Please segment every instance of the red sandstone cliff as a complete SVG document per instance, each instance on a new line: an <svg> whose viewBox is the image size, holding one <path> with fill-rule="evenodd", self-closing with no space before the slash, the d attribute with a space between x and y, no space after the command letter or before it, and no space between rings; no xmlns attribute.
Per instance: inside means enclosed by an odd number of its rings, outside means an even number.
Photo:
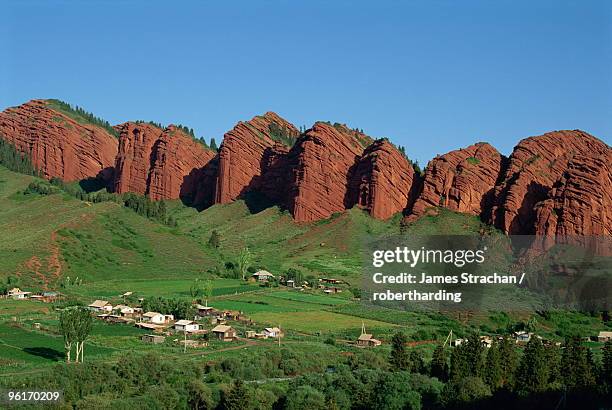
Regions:
<svg viewBox="0 0 612 410"><path fill-rule="evenodd" d="M601 235L612 236L612 150L603 144L592 144L591 151L588 155L580 154L574 156L570 161L567 169L560 178L553 186L549 194L549 198L535 205L535 233L540 235L579 236Z"/></svg>
<svg viewBox="0 0 612 410"><path fill-rule="evenodd" d="M117 152L118 143L117 139L102 128L91 124L83 124L58 111L51 109L48 102L44 100L33 100L20 106L9 108L0 113L0 135L16 146L16 148L30 157L34 166L47 178L57 177L67 181L74 181L92 177L101 176L108 180L112 175L112 170Z"/></svg>
<svg viewBox="0 0 612 410"><path fill-rule="evenodd" d="M293 177L288 202L288 206L296 222L309 222L326 218L337 212L341 212L348 208L350 194L348 188L352 169L371 139L363 134L341 125L332 126L326 123L318 122L297 141L290 153L293 172Z"/></svg>
<svg viewBox="0 0 612 410"><path fill-rule="evenodd" d="M182 198L186 203L202 209L212 204L229 202L250 191L259 191L274 203L288 208L298 222L317 221L357 205L376 218L385 219L406 208L408 221L416 219L429 209L441 206L457 211L477 215L509 234L572 235L612 235L612 151L605 143L582 131L559 131L521 140L508 160L487 143L480 143L436 157L428 165L423 179L416 177L410 164L403 155L384 139L373 142L367 135L339 124L317 123L300 138L295 127L275 114L270 112L238 124L226 134L219 155L172 126L164 130L150 124L126 123L116 127L120 132L119 141L104 128L53 107L48 101L34 100L0 113L0 134L32 159L33 164L47 177L59 177L67 181L102 176L108 181L115 174L114 187L117 192L132 192L149 195L153 200Z"/></svg>
<svg viewBox="0 0 612 410"><path fill-rule="evenodd" d="M225 134L219 153L219 164L216 191L216 203L227 203L236 199L246 192L260 189L263 183L261 176L269 165L270 157L279 156L273 153L275 145L281 142L291 145L294 139L299 135L299 131L292 125L274 113L268 112L262 116L257 116L246 122L240 122L231 130Z"/></svg>
<svg viewBox="0 0 612 410"><path fill-rule="evenodd" d="M540 136L527 138L519 142L509 159L509 163L502 180L495 190L495 203L492 209L490 221L497 227L510 234L536 234L557 232L558 214L564 215L561 230L566 230L575 221L587 215L579 216L575 213L583 211L590 206L599 206L598 202L605 203L605 196L596 200L591 192L594 185L601 183L604 190L610 175L609 167L597 164L609 158L610 148L598 139L582 131L576 130L551 132ZM580 232L583 228L569 228L570 231ZM556 216L550 214L554 208ZM589 220L588 225L593 222Z"/></svg>
<svg viewBox="0 0 612 410"><path fill-rule="evenodd" d="M456 150L437 157L430 161L425 170L423 183L421 191L412 208L408 220L413 220L424 214L428 208L441 206L459 212L479 215L486 211L490 206L493 190L501 169L503 157L495 148L486 143L479 143L463 149Z"/></svg>
<svg viewBox="0 0 612 410"><path fill-rule="evenodd" d="M349 206L356 205L368 211L375 219L387 219L399 212L403 212L409 203L409 199L414 177L414 171L412 166L401 152L386 140L382 139L374 142L367 148L359 159L352 172L350 191Z"/></svg>
<svg viewBox="0 0 612 410"><path fill-rule="evenodd" d="M130 122L120 126L120 135L119 152L117 156L115 170L115 191L119 193L130 192L149 195L152 200L167 199L177 199L183 196L194 196L198 182L192 175L199 175L193 171L204 167L215 157L215 153L194 140L174 126L169 126L165 131L151 124Z"/></svg>
<svg viewBox="0 0 612 410"><path fill-rule="evenodd" d="M115 183L114 190L118 193L132 192L136 193L143 194L148 192L148 179L151 166L151 154L156 141L163 135L163 130L153 125L145 123L138 123L128 122L117 127L120 132L118 153L116 158L115 167Z"/></svg>

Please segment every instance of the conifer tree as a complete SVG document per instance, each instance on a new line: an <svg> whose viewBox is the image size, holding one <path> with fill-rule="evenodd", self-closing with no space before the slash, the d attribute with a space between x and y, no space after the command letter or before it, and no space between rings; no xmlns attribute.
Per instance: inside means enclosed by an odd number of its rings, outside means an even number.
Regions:
<svg viewBox="0 0 612 410"><path fill-rule="evenodd" d="M515 379L515 390L521 395L527 396L531 394L543 392L548 387L548 365L544 348L539 338L533 337L528 343L521 359Z"/></svg>
<svg viewBox="0 0 612 410"><path fill-rule="evenodd" d="M487 352L483 374L485 383L490 387L491 391L494 391L501 387L502 381L502 371L501 366L500 351L497 342L494 342Z"/></svg>
<svg viewBox="0 0 612 410"><path fill-rule="evenodd" d="M446 351L442 345L438 345L434 351L431 364L431 376L437 378L441 381L445 382L448 380L449 372L449 368L447 360Z"/></svg>
<svg viewBox="0 0 612 410"><path fill-rule="evenodd" d="M605 344L602 350L602 379L604 383L609 387L607 388L612 388L612 340L608 340Z"/></svg>
<svg viewBox="0 0 612 410"><path fill-rule="evenodd" d="M219 148L218 148L216 140L213 136L210 141L210 149L214 151L218 151Z"/></svg>
<svg viewBox="0 0 612 410"><path fill-rule="evenodd" d="M498 345L500 360L500 366L502 378L501 381L501 386L510 387L513 385L514 377L518 363L518 359L514 341L507 337L504 337Z"/></svg>
<svg viewBox="0 0 612 410"><path fill-rule="evenodd" d="M392 349L390 355L389 362L393 369L394 370L410 370L410 362L409 355L406 349L405 345L407 342L407 337L403 332L399 331L393 335L392 340Z"/></svg>
<svg viewBox="0 0 612 410"><path fill-rule="evenodd" d="M242 410L251 408L250 392L241 380L236 380L234 384L230 390L224 395L222 403L222 409L227 410Z"/></svg>
<svg viewBox="0 0 612 410"><path fill-rule="evenodd" d="M595 374L594 364L592 359L592 355L589 355L588 349L581 345L580 339L577 337L567 339L561 360L562 376L563 384L570 389L591 386L594 384L596 379Z"/></svg>
<svg viewBox="0 0 612 410"><path fill-rule="evenodd" d="M484 348L477 334L472 334L468 339L465 345L460 346L465 350L466 361L468 370L470 376L481 377L484 363Z"/></svg>

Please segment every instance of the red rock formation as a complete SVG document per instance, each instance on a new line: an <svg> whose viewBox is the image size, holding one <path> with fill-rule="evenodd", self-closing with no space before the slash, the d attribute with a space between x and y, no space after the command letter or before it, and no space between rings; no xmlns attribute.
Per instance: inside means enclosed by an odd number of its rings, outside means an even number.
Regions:
<svg viewBox="0 0 612 410"><path fill-rule="evenodd" d="M362 154L366 145L371 143L371 139L363 134L339 125L333 126L326 123L318 122L297 141L290 154L293 171L293 179L288 206L296 222L309 222L330 217L334 213L346 210L349 195L348 188L351 170L357 160Z"/></svg>
<svg viewBox="0 0 612 410"><path fill-rule="evenodd" d="M484 212L490 204L491 195L502 166L503 157L495 148L486 143L479 143L463 149L456 150L435 158L429 162L425 170L422 189L412 208L408 221L414 220L422 215L430 208L441 206L455 211L478 215Z"/></svg>
<svg viewBox="0 0 612 410"><path fill-rule="evenodd" d="M351 189L349 206L356 205L367 210L375 219L387 219L397 213L402 211L407 207L414 176L414 171L411 165L402 153L386 140L382 139L374 142L366 149L352 172Z"/></svg>
<svg viewBox="0 0 612 410"><path fill-rule="evenodd" d="M104 129L94 125L80 123L58 111L51 109L47 101L43 100L33 100L20 106L9 108L0 113L0 133L2 137L14 144L16 148L30 157L34 166L41 171L46 178L57 177L67 181L74 181L92 177L101 176L108 179L112 176L112 168L117 152L118 140Z"/></svg>
<svg viewBox="0 0 612 410"><path fill-rule="evenodd" d="M119 151L116 162L115 191L119 193L130 192L149 195L152 200L169 199L177 199L183 196L194 196L199 182L193 175L198 175L197 170L203 168L215 157L215 153L194 140L174 126L169 126L165 131L151 124L130 122L120 126L120 136Z"/></svg>
<svg viewBox="0 0 612 410"><path fill-rule="evenodd" d="M561 178L552 188L549 195L550 199L539 202L535 207L536 218L535 227L535 233L539 235L553 235L569 237L599 235L612 236L612 150L602 144L594 144L589 155L579 154L573 157Z"/></svg>
<svg viewBox="0 0 612 410"><path fill-rule="evenodd" d="M177 199L181 195L191 195L195 193L197 181L187 177L193 169L203 168L207 163L215 157L216 153L201 144L175 127L169 126L155 144L151 157L151 167L149 177L148 193L152 200L167 199Z"/></svg>
<svg viewBox="0 0 612 410"><path fill-rule="evenodd" d="M119 147L115 165L115 192L120 193L130 192L144 194L148 192L148 185L149 173L152 165L151 156L155 143L162 137L163 130L153 125L145 123L137 123L129 122L123 124L118 127L120 131L119 143Z"/></svg>
<svg viewBox="0 0 612 410"><path fill-rule="evenodd" d="M236 199L246 192L260 189L262 184L261 175L265 172L265 168L270 152L279 141L290 145L300 132L295 127L274 113L268 112L262 116L257 116L247 122L240 122L230 131L225 134L219 153L219 167L216 191L216 203L227 203ZM287 138L279 138L280 135L287 136Z"/></svg>
<svg viewBox="0 0 612 410"><path fill-rule="evenodd" d="M536 207L541 201L551 200L558 204L566 203L572 208L581 201L576 197L586 195L586 191L577 196L576 192L583 191L579 184L588 185L585 170L590 165L598 168L597 173L605 175L605 168L596 166L597 159L604 153L609 152L609 147L598 139L582 131L574 131L559 131L525 139L519 142L509 159L509 163L502 181L495 189L495 203L492 209L490 221L497 227L510 234L536 234L557 232L557 219L551 215L551 209L558 209L558 205L543 203L539 205L541 209L537 212ZM582 205L574 211L567 209L562 224L571 224L570 220L576 220L576 216L570 217L573 213L587 208ZM558 190L567 183L563 181L567 171L567 182L575 186ZM599 182L603 182L606 178L602 176ZM578 231L583 229L571 228L570 230ZM553 199L558 196L557 202ZM594 176L596 180L601 177Z"/></svg>

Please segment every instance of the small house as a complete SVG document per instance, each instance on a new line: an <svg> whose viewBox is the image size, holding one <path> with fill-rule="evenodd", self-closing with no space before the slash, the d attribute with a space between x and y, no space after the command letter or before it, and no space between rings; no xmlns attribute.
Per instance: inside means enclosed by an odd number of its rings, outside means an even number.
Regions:
<svg viewBox="0 0 612 410"><path fill-rule="evenodd" d="M286 281L286 286L291 288L295 288L295 281L292 279Z"/></svg>
<svg viewBox="0 0 612 410"><path fill-rule="evenodd" d="M10 298L17 299L28 299L31 294L31 292L29 292L23 291L19 288L16 287L11 289L7 292L7 296Z"/></svg>
<svg viewBox="0 0 612 410"><path fill-rule="evenodd" d="M519 331L514 333L515 338L517 343L525 343L529 342L533 334L534 333L523 331Z"/></svg>
<svg viewBox="0 0 612 410"><path fill-rule="evenodd" d="M227 310L223 312L223 317L228 320L239 320L241 316L241 312L239 311L237 311Z"/></svg>
<svg viewBox="0 0 612 410"><path fill-rule="evenodd" d="M113 308L113 312L114 311L118 313L122 316L130 317L134 315L135 311L132 307L125 305L118 305Z"/></svg>
<svg viewBox="0 0 612 410"><path fill-rule="evenodd" d="M266 337L274 338L283 337L284 335L282 331L279 327L273 327L271 328L264 328L263 333Z"/></svg>
<svg viewBox="0 0 612 410"><path fill-rule="evenodd" d="M185 332L189 333L194 332L198 332L199 330L199 324L193 321L189 320L180 320L176 322L175 321L174 328L175 330L181 332Z"/></svg>
<svg viewBox="0 0 612 410"><path fill-rule="evenodd" d="M449 346L457 347L461 345L465 342L467 341L467 339L461 338L456 338L458 339L451 340L449 344L451 345Z"/></svg>
<svg viewBox="0 0 612 410"><path fill-rule="evenodd" d="M111 312L113 308L111 304L107 301L101 300L96 300L88 306L91 310L105 312Z"/></svg>
<svg viewBox="0 0 612 410"><path fill-rule="evenodd" d="M212 316L213 314L217 312L213 307L200 305L201 304L197 304L195 307L197 311L197 314L202 317L208 316Z"/></svg>
<svg viewBox="0 0 612 410"><path fill-rule="evenodd" d="M356 345L360 347L374 347L379 346L383 343L379 340L374 338L372 334L368 334L365 329L365 325L366 324L362 323L362 329L361 333L356 342Z"/></svg>
<svg viewBox="0 0 612 410"><path fill-rule="evenodd" d="M493 338L485 335L486 336L481 336L479 337L481 345L484 347L488 348L492 347L493 342Z"/></svg>
<svg viewBox="0 0 612 410"><path fill-rule="evenodd" d="M252 277L256 279L259 282L266 282L269 280L274 278L273 274L269 272L264 270L260 270L252 275Z"/></svg>
<svg viewBox="0 0 612 410"><path fill-rule="evenodd" d="M159 344L164 343L166 337L159 335L146 334L141 337L141 340L146 343Z"/></svg>
<svg viewBox="0 0 612 410"><path fill-rule="evenodd" d="M223 325L217 325L216 327L212 329L212 332L216 335L219 340L227 341L231 341L235 339L236 337L236 332L231 326Z"/></svg>
<svg viewBox="0 0 612 410"><path fill-rule="evenodd" d="M166 322L166 315L156 312L147 312L142 315L142 321L148 323L156 324L158 325L165 324Z"/></svg>
<svg viewBox="0 0 612 410"><path fill-rule="evenodd" d="M325 283L334 284L342 284L343 282L342 280L331 278L321 278L320 281Z"/></svg>
<svg viewBox="0 0 612 410"><path fill-rule="evenodd" d="M604 342L611 341L612 339L612 331L600 331L599 335L598 336L598 341L600 342Z"/></svg>

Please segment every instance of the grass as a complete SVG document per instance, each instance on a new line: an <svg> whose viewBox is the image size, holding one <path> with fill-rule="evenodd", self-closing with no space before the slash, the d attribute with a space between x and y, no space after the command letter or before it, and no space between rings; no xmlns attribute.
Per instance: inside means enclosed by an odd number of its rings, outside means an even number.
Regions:
<svg viewBox="0 0 612 410"><path fill-rule="evenodd" d="M103 299L118 303L123 292L132 291L135 296L191 299L190 288L195 278L213 278L213 297L209 302L214 308L244 311L256 323L255 328L280 325L290 333L287 342L315 351L328 336L354 340L363 325L378 338L387 341L398 328L404 330L412 340L442 340L451 329L458 335L466 335L470 330L497 329L518 318L495 315L475 316L463 322L446 316L369 307L348 299L348 292L337 295L265 288L229 278L233 273L224 266L226 262L236 262L241 249L248 246L253 256L252 266L280 274L290 268L300 269L303 274L342 278L350 286L359 286L362 273L362 247L368 238L399 234L399 216L388 221L376 221L360 210L354 209L313 224L295 224L288 213L274 206L253 213L244 201L214 206L202 212L184 206L178 201L168 201L169 213L179 222L176 229L149 220L113 202L90 204L61 193L47 196L24 195L23 190L37 178L13 173L0 166L0 281L10 276L25 290L37 290L46 287L56 289L82 302ZM15 370L63 360L62 339L53 333L57 327L57 314L50 305L31 301L0 300L0 321L26 321L23 328L0 322L0 367ZM131 326L106 324L96 321L86 352L86 359L103 360L121 351L152 350L170 355L178 354L180 350L170 342L161 346L144 345L138 338L144 332ZM407 235L465 234L482 230L496 234L476 217L439 209L436 216L425 216L403 229ZM559 339L570 334L593 335L605 329L600 320L579 313L559 312L539 321L539 332L546 337ZM213 229L221 233L221 245L217 250L207 245ZM238 354L240 350L232 352L219 352L206 356L207 360ZM64 286L68 277L82 279L82 284ZM48 333L29 329L34 322L40 322ZM214 342L209 350L222 349L227 345ZM260 345L247 350L269 348L267 343Z"/></svg>
<svg viewBox="0 0 612 410"><path fill-rule="evenodd" d="M291 312L261 312L250 315L254 321L270 325L279 325L283 328L305 333L309 334L328 333L360 329L363 322L369 328L392 328L397 326L376 320L366 319L325 311L316 311Z"/></svg>
<svg viewBox="0 0 612 410"><path fill-rule="evenodd" d="M64 360L64 352L63 337L52 335L37 331L28 330L14 323L5 323L0 325L0 359L22 364L47 364ZM98 357L107 355L113 351L110 349L86 343L86 357Z"/></svg>

